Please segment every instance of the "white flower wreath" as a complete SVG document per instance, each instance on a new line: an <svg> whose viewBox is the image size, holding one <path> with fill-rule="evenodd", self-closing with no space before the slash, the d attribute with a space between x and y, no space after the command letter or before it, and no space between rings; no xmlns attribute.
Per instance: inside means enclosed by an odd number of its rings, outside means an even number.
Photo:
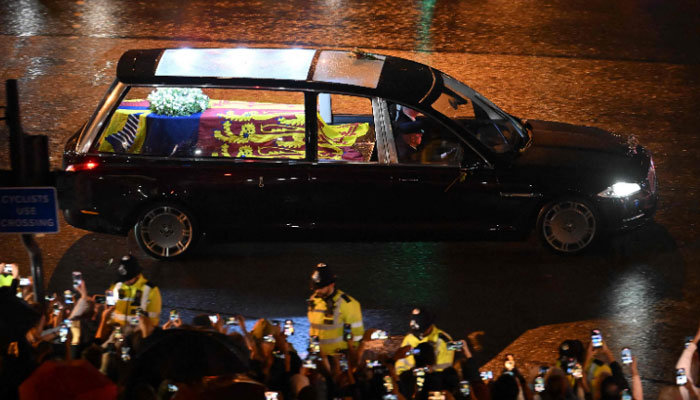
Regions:
<svg viewBox="0 0 700 400"><path fill-rule="evenodd" d="M206 110L209 103L209 97L203 93L201 89L195 88L188 88L168 87L166 88L159 88L153 91L148 95L147 99L150 103L149 109L158 114L170 116L186 116Z"/></svg>

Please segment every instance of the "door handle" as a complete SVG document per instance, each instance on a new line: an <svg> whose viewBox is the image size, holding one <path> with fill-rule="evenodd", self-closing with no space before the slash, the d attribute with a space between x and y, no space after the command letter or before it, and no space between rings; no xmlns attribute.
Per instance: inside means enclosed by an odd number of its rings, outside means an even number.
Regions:
<svg viewBox="0 0 700 400"><path fill-rule="evenodd" d="M260 175L258 184L259 188L263 188L265 186L264 184L264 180L262 175L261 177Z"/></svg>

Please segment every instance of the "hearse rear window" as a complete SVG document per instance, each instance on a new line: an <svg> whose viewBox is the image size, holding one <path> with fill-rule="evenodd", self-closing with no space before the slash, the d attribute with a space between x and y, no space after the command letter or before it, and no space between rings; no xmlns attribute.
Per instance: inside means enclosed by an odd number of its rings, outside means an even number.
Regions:
<svg viewBox="0 0 700 400"><path fill-rule="evenodd" d="M206 157L303 159L305 155L305 130L304 95L300 92L224 89L205 89L162 87L132 87L116 110L100 139L98 151L106 153L124 153L154 156L187 157Z"/></svg>

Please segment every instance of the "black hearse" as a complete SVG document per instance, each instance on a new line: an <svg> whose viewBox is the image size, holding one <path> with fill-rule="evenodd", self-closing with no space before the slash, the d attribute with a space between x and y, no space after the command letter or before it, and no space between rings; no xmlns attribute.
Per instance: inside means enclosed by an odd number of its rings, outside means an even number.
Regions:
<svg viewBox="0 0 700 400"><path fill-rule="evenodd" d="M116 79L90 120L67 142L64 158L65 179L59 202L68 223L90 231L125 235L133 228L138 245L153 258L170 259L187 253L202 235L240 239L297 238L302 234L323 239L423 239L524 236L534 230L548 248L561 253L577 253L590 247L603 233L637 226L653 217L657 201L654 165L650 153L635 141L594 128L540 121L525 121L505 112L471 88L434 68L401 58L356 51L239 48L205 49L128 50L119 60Z"/></svg>

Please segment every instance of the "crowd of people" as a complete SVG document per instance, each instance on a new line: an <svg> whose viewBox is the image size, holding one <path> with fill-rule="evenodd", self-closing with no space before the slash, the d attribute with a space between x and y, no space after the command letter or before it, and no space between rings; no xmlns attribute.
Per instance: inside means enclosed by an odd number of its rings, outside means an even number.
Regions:
<svg viewBox="0 0 700 400"><path fill-rule="evenodd" d="M310 338L306 349L295 349L287 340L294 332L292 321L259 320L248 330L243 316L198 315L186 324L176 310L171 310L167 322L160 324L161 299L158 287L146 279L136 258L127 255L114 265L118 279L105 294L90 295L80 272L73 274L73 290L47 297L43 303L34 300L30 282L20 280L16 264L1 265L0 298L2 302L0 368L0 399L22 398L227 399L370 399L387 400L410 399L548 400L571 399L644 399L636 358L625 348L618 362L600 332L595 330L585 345L581 340L564 340L559 347L559 357L550 364L533 371L521 371L515 355L506 354L501 372L481 371L472 356L469 340L454 340L436 325L436 315L424 307L416 307L407 318L407 330L398 349L375 345L388 338L386 332L364 328L360 302L337 288L330 266L318 264L311 275L312 296L307 300ZM688 399L698 398L697 375L699 330L684 351L677 365L678 385L663 389L659 398Z"/></svg>

